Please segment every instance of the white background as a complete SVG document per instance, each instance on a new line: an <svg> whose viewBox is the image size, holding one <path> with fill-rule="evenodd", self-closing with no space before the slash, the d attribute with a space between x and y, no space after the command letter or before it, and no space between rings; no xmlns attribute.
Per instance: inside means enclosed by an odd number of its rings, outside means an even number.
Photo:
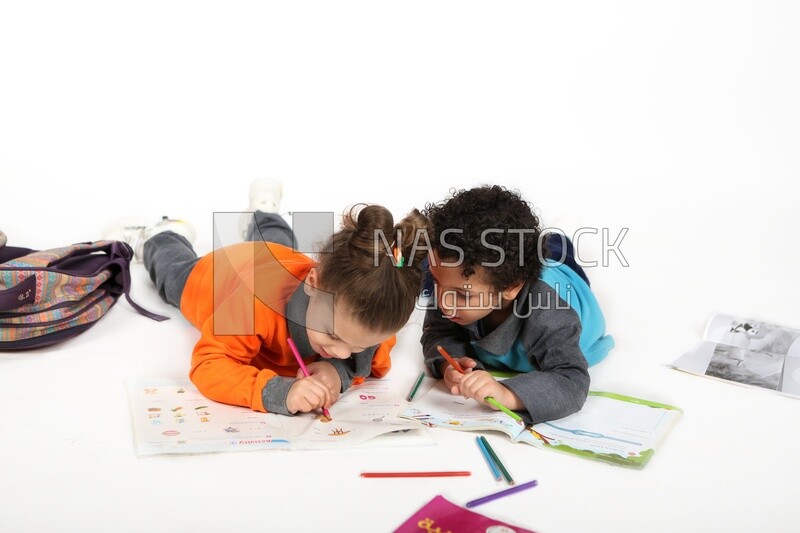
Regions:
<svg viewBox="0 0 800 533"><path fill-rule="evenodd" d="M748 2L249 2L50 2L0 2L0 225L11 245L45 248L98 238L105 223L121 215L176 216L196 223L200 253L211 251L212 212L244 210L250 179L267 174L284 180L284 210L338 212L357 202L383 203L397 215L445 198L450 189L492 182L519 189L548 223L608 228L611 238L630 228L620 247L628 267L611 254L608 266L588 270L618 347L592 373L594 387L681 406L686 414L645 471L634 472L509 443L499 436L489 437L518 480L539 479L537 489L478 508L481 513L541 531L797 531L798 400L691 376L664 367L701 336L706 321L714 311L745 315L799 328L795 196L787 189L800 170L800 36L800 9L795 2ZM123 382L134 377L185 377L196 332L161 302L140 265L134 265L134 299L174 319L157 325L121 303L86 335L54 348L0 356L0 529L7 531L389 531L438 493L460 504L496 489L469 434L437 432L438 447L337 452L258 453L136 458ZM472 478L427 481L358 479L358 471L400 468L472 468ZM412 381L421 367L417 323L404 330L392 375ZM600 236L585 236L581 246L586 258L602 258Z"/></svg>

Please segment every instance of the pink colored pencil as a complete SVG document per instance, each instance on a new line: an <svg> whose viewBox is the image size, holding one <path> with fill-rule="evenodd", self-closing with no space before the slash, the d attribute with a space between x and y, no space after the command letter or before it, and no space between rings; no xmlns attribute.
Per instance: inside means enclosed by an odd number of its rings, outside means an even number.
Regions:
<svg viewBox="0 0 800 533"><path fill-rule="evenodd" d="M287 338L287 342L289 345L296 359L299 366L305 377L309 377L310 374L294 342L291 338ZM329 410L323 407L322 410L323 414L329 419L327 420L332 420Z"/></svg>

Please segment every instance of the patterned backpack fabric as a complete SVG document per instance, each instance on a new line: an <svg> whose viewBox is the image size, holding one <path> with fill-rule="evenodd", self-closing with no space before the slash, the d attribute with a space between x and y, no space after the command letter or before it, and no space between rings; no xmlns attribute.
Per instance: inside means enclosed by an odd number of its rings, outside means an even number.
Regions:
<svg viewBox="0 0 800 533"><path fill-rule="evenodd" d="M129 304L141 314L158 321L169 318L149 312L132 301L129 294L131 281L129 266L133 255L131 247L126 243L118 241L97 241L41 251L0 245L0 351L36 348L64 341L81 333L97 322L116 302L120 295L124 294Z"/></svg>

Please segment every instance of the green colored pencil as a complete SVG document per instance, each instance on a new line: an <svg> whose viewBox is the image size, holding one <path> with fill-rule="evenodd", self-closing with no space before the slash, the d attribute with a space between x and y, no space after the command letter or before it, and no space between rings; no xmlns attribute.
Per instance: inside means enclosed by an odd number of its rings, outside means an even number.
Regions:
<svg viewBox="0 0 800 533"><path fill-rule="evenodd" d="M407 397L407 401L412 401L425 375L425 371L422 371L416 381L410 392Z"/></svg>
<svg viewBox="0 0 800 533"><path fill-rule="evenodd" d="M517 414L500 403L493 397L488 396L484 398L486 402L503 412L511 417L519 423L524 426L524 422L522 418Z"/></svg>
<svg viewBox="0 0 800 533"><path fill-rule="evenodd" d="M499 468L505 479L510 486L516 484L507 470L499 459L496 454L492 448L489 444L485 437L479 436L484 445L487 451L490 455L498 468Z"/></svg>

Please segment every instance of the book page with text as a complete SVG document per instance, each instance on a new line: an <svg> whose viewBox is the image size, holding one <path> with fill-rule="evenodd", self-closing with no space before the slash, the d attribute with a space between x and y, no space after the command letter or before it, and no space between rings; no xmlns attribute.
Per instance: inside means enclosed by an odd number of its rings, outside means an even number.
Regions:
<svg viewBox="0 0 800 533"><path fill-rule="evenodd" d="M461 396L451 394L446 388L443 382L439 380L430 390L407 408L400 412L399 416L420 422L430 427L439 427L460 430L490 430L501 431L513 439L523 430L523 426L506 414Z"/></svg>

